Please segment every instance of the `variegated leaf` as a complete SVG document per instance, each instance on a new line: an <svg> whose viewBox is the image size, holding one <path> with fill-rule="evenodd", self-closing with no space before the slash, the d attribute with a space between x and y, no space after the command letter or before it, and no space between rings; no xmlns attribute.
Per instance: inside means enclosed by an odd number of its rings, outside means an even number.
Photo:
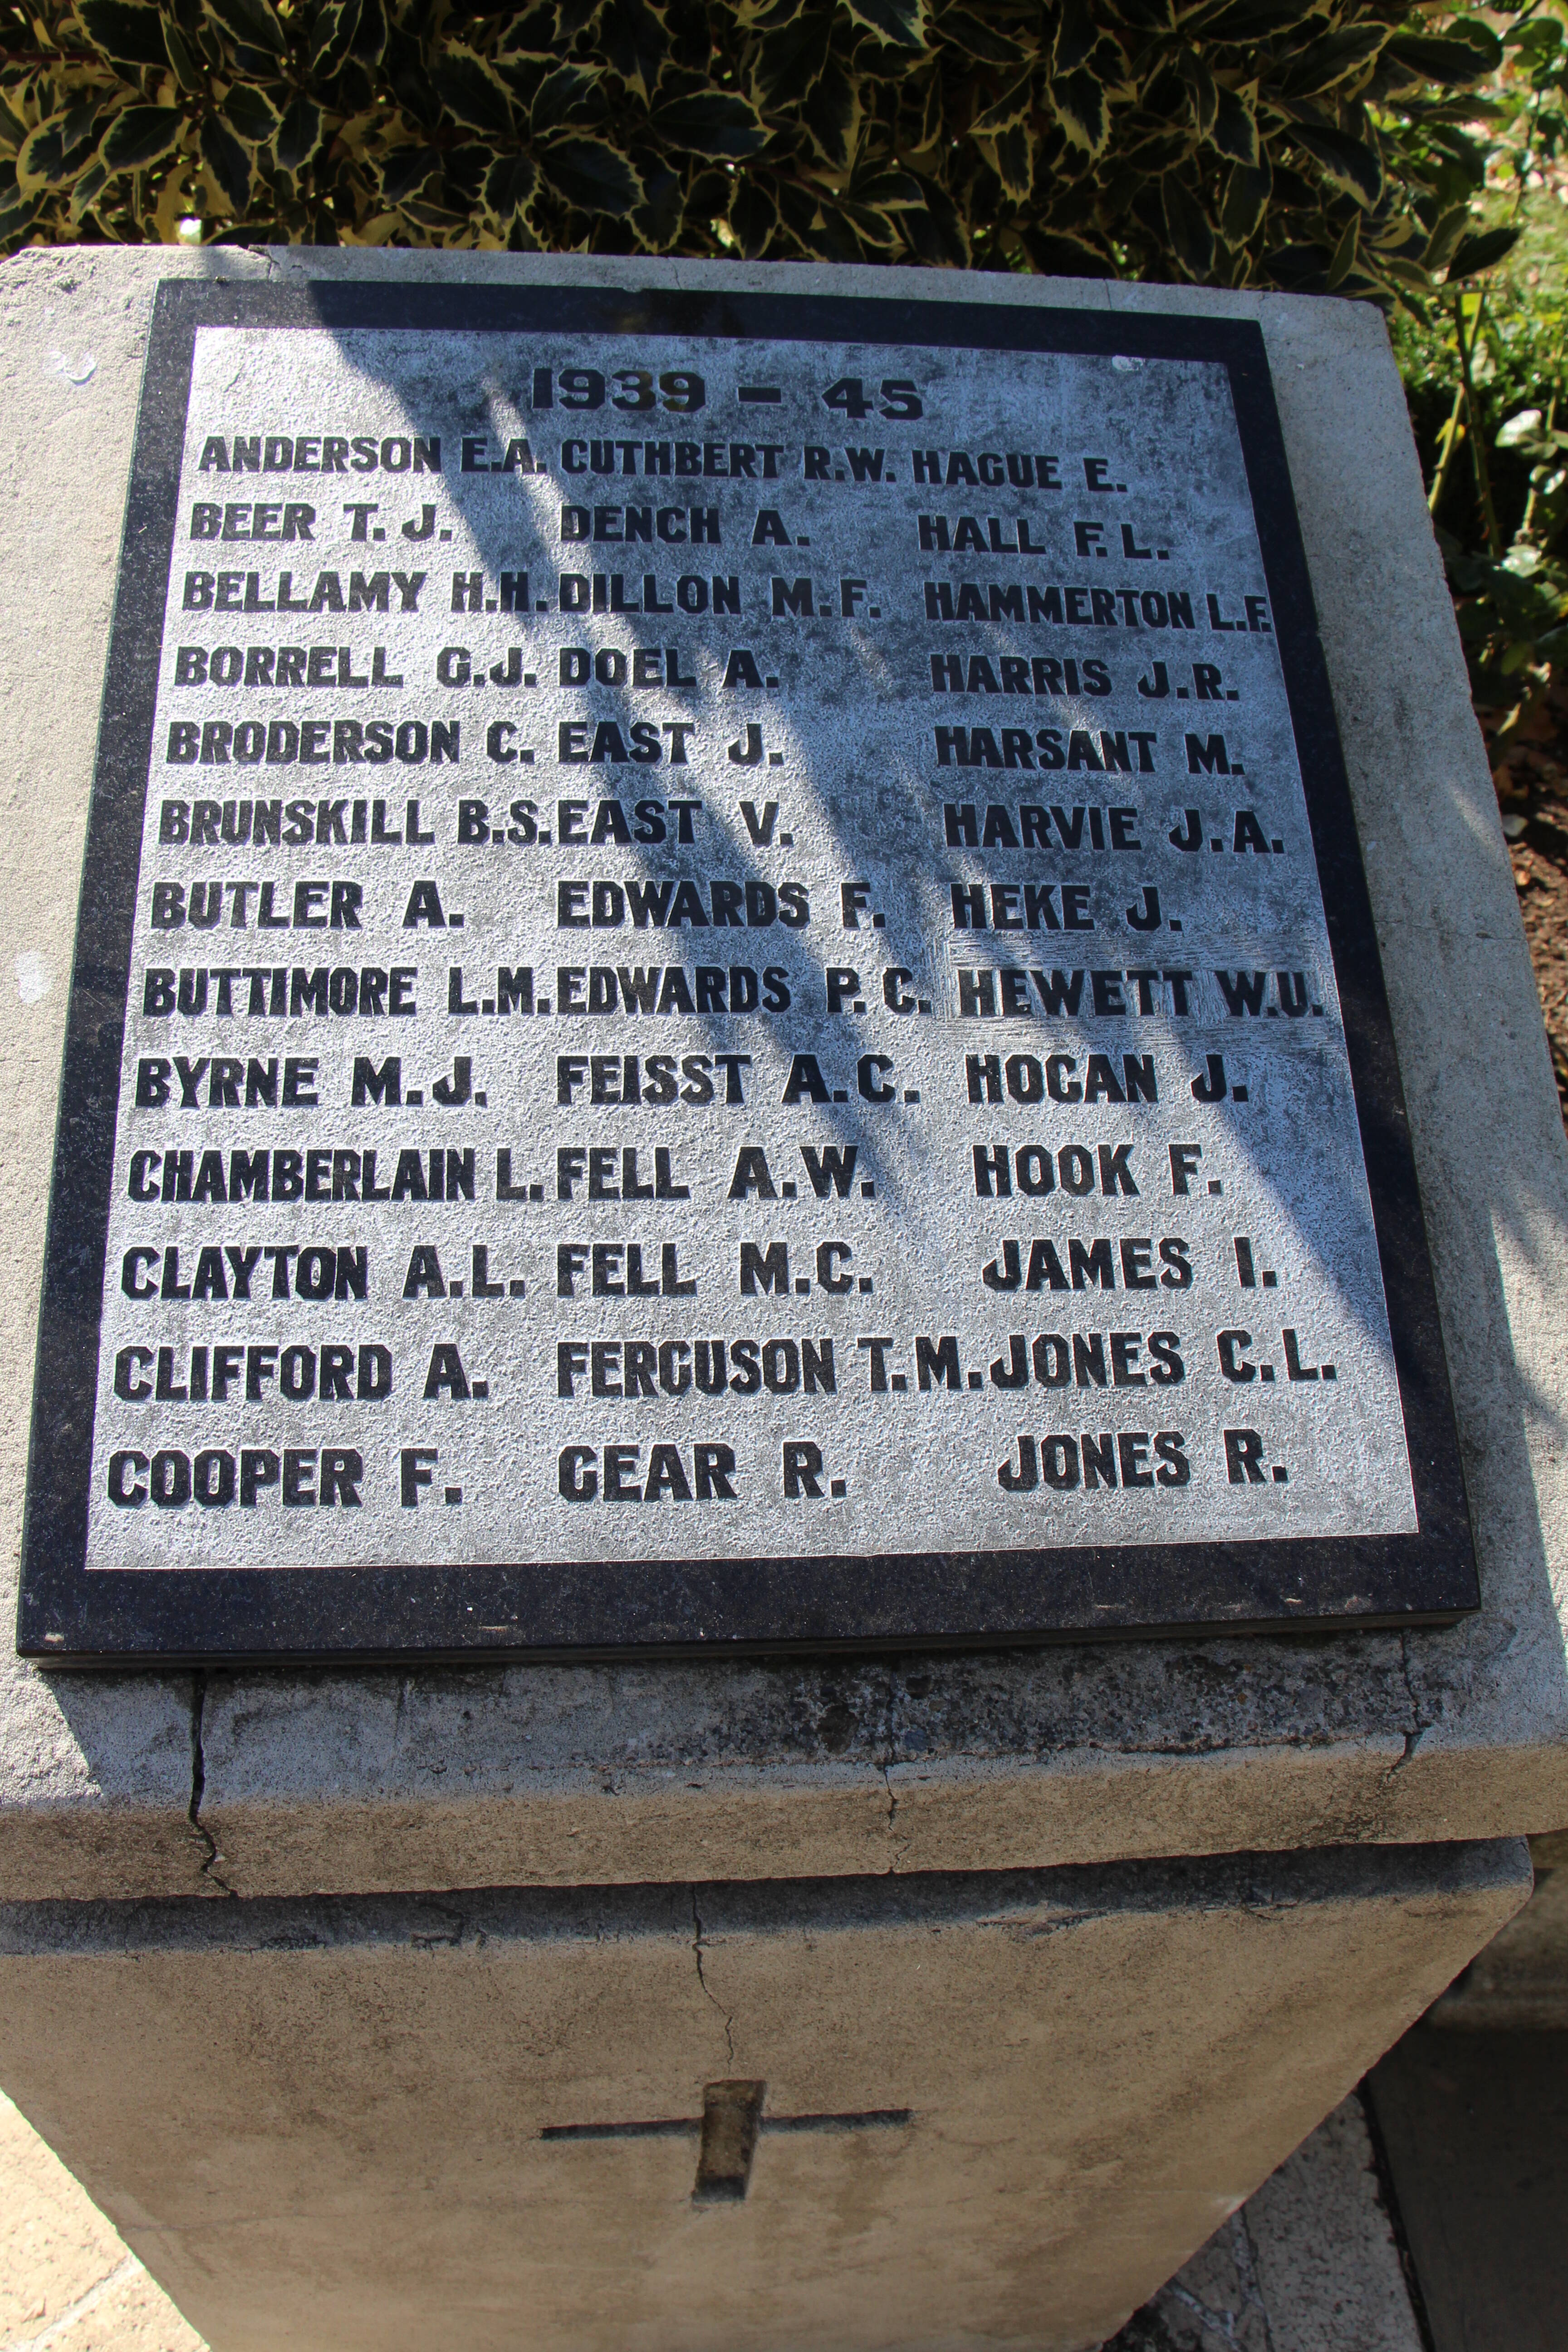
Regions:
<svg viewBox="0 0 1568 2352"><path fill-rule="evenodd" d="M880 42L910 50L924 47L927 30L925 0L840 0L852 20L871 33Z"/></svg>
<svg viewBox="0 0 1568 2352"><path fill-rule="evenodd" d="M624 219L641 200L644 193L641 177L627 159L605 141L586 138L566 138L553 142L539 150L538 162L547 182L568 202L589 213Z"/></svg>
<svg viewBox="0 0 1568 2352"><path fill-rule="evenodd" d="M1035 152L1034 144L1023 124L1017 124L1003 133L993 142L993 153L997 173L1008 195L1020 205L1026 202L1033 188Z"/></svg>
<svg viewBox="0 0 1568 2352"><path fill-rule="evenodd" d="M1220 86L1217 90L1215 117L1209 134L1210 142L1221 155L1250 166L1257 164L1259 150L1258 123L1253 110L1235 90Z"/></svg>
<svg viewBox="0 0 1568 2352"><path fill-rule="evenodd" d="M1383 174L1380 159L1371 147L1336 129L1294 123L1289 133L1294 142L1315 159L1331 184L1366 205L1376 205L1383 194Z"/></svg>
<svg viewBox="0 0 1568 2352"><path fill-rule="evenodd" d="M598 68L575 61L560 65L534 83L527 100L529 122L535 134L543 134L581 120L600 79ZM509 74L507 78L521 97L522 76Z"/></svg>
<svg viewBox="0 0 1568 2352"><path fill-rule="evenodd" d="M503 139L510 139L515 131L508 89L493 65L466 44L449 43L434 68L434 85L448 114L460 123Z"/></svg>
<svg viewBox="0 0 1568 2352"><path fill-rule="evenodd" d="M1016 68L1029 58L1029 48L1000 29L992 27L978 11L960 5L943 8L931 27L932 37L977 59L1000 66Z"/></svg>
<svg viewBox="0 0 1568 2352"><path fill-rule="evenodd" d="M836 58L829 60L816 87L806 119L807 131L826 161L846 171L852 166L858 150L864 113L860 83L847 73Z"/></svg>
<svg viewBox="0 0 1568 2352"><path fill-rule="evenodd" d="M1054 112L1071 142L1091 157L1102 152L1109 136L1109 116L1101 84L1081 70L1050 85L1049 97Z"/></svg>
<svg viewBox="0 0 1568 2352"><path fill-rule="evenodd" d="M161 68L170 60L164 39L164 12L142 0L78 0L76 17L87 37L107 58L118 63Z"/></svg>
<svg viewBox="0 0 1568 2352"><path fill-rule="evenodd" d="M289 173L297 173L312 157L321 142L324 119L322 110L317 102L301 93L291 101L280 122L273 146L279 165Z"/></svg>
<svg viewBox="0 0 1568 2352"><path fill-rule="evenodd" d="M496 158L485 178L484 194L486 205L500 221L509 224L531 200L539 183L538 168L531 156L521 153Z"/></svg>
<svg viewBox="0 0 1568 2352"><path fill-rule="evenodd" d="M30 131L19 151L16 166L17 185L23 195L34 194L64 184L68 176L65 163L65 114L54 113Z"/></svg>
<svg viewBox="0 0 1568 2352"><path fill-rule="evenodd" d="M279 128L279 117L262 90L252 85L237 83L226 93L221 109L224 121L240 139L254 146L270 143Z"/></svg>
<svg viewBox="0 0 1568 2352"><path fill-rule="evenodd" d="M197 144L204 162L237 216L243 215L248 201L251 184L250 162L245 148L218 113L209 115L200 127Z"/></svg>
<svg viewBox="0 0 1568 2352"><path fill-rule="evenodd" d="M100 142L99 159L111 173L142 169L174 151L179 145L186 126L185 118L178 109L134 106L119 112Z"/></svg>
<svg viewBox="0 0 1568 2352"><path fill-rule="evenodd" d="M1034 73L1032 66L1012 79L995 100L974 117L970 125L971 134L980 137L990 137L1007 130L1024 121L1032 109Z"/></svg>
<svg viewBox="0 0 1568 2352"><path fill-rule="evenodd" d="M287 43L281 23L268 0L202 0L206 11L237 43L281 58L286 52Z"/></svg>
<svg viewBox="0 0 1568 2352"><path fill-rule="evenodd" d="M753 153L766 142L766 132L755 108L737 92L710 89L656 106L650 113L650 124L656 135L668 142L698 152L736 159Z"/></svg>

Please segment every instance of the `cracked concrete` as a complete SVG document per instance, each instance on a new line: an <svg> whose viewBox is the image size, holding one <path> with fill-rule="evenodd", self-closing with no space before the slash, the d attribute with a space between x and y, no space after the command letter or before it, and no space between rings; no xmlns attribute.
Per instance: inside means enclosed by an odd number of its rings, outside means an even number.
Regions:
<svg viewBox="0 0 1568 2352"><path fill-rule="evenodd" d="M205 1769L203 1738L203 1724L206 1690L206 1676L199 1671L192 1676L191 1725L191 1790L186 1816L205 1851L201 1874L210 1885L226 1895L233 1896L237 1891L224 1880L219 1868L224 1860L214 1837L200 1816L205 1787Z"/></svg>
<svg viewBox="0 0 1568 2352"><path fill-rule="evenodd" d="M692 1919L694 1931L692 1947L698 1979L705 1996L718 2011L722 2020L725 2038L727 2066L732 2068L734 2061L733 2019L731 2013L724 2009L708 1983L703 1958L703 1929L699 1905L700 1889L694 1885L691 1889Z"/></svg>
<svg viewBox="0 0 1568 2352"><path fill-rule="evenodd" d="M1557 1601L1568 1591L1568 1158L1503 842L1383 324L1357 305L1159 289L837 271L833 292L1196 310L1217 300L1260 321L1268 341L1367 859L1474 1507L1485 1609L1451 1631L1173 1642L861 1661L207 1674L201 1706L199 1801L193 1813L188 1676L50 1675L0 1660L0 1895L258 1895L482 1883L585 1883L990 1866L1549 1831L1568 1819L1568 1672ZM79 250L15 256L0 276L0 631L8 648L0 790L6 824L0 897L8 938L44 959L52 984L35 1003L0 990L0 1046L13 1082L0 1114L0 1214L13 1244L0 1270L0 1349L15 1395L27 1394L75 893L145 316L160 274L639 279L647 264L517 257ZM20 1412L0 1433L0 1554L14 1577L26 1438ZM89 383L72 387L42 360L66 332L99 356ZM692 288L762 282L749 266L679 264L656 274ZM1478 1143L1476 1073L1486 1073L1486 1132L1507 1149ZM93 497L82 499L76 452L94 449Z"/></svg>
<svg viewBox="0 0 1568 2352"><path fill-rule="evenodd" d="M893 1836L897 1821L899 1801L897 1792L892 1784L890 1767L885 1763L882 1768L883 1777L888 1793L887 1828L889 1838ZM897 1858L893 1857L889 1864L889 1871L897 1867Z"/></svg>

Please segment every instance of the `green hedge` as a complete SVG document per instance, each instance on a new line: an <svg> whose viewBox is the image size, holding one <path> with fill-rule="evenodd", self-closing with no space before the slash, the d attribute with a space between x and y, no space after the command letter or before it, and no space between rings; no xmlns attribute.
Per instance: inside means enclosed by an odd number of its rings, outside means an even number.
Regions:
<svg viewBox="0 0 1568 2352"><path fill-rule="evenodd" d="M1487 259L1468 230L1461 93L1496 66L1499 43L1479 18L1444 19L1395 0L1328 0L1309 9L1266 0L1106 0L1042 6L1037 0L567 0L462 9L440 0L42 0L4 10L11 34L0 69L0 243L173 240L193 215L211 238L917 262L1281 286L1393 298Z"/></svg>

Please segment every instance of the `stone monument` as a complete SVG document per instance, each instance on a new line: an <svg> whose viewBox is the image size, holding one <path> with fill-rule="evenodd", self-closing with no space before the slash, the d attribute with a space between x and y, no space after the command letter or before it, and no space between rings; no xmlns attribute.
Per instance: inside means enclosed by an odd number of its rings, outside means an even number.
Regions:
<svg viewBox="0 0 1568 2352"><path fill-rule="evenodd" d="M214 2345L426 2344L442 2314L479 2343L741 2345L1099 2344L1292 2147L1523 1900L1529 1833L1568 1815L1557 1441L1564 1145L1494 805L1382 321L1338 302L924 274L400 254L26 254L9 266L11 824L0 881L16 943L7 1347L33 1413L6 1468L18 1556L18 1647L0 1699L0 2078Z"/></svg>

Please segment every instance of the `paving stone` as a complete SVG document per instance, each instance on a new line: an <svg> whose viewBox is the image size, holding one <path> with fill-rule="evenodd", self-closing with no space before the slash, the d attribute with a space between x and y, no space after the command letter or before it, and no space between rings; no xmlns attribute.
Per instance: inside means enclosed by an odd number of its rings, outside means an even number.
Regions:
<svg viewBox="0 0 1568 2352"><path fill-rule="evenodd" d="M202 2343L101 2213L7 2097L0 2094L0 2346L4 2352L29 2352L47 2344L50 2352L205 2352Z"/></svg>

